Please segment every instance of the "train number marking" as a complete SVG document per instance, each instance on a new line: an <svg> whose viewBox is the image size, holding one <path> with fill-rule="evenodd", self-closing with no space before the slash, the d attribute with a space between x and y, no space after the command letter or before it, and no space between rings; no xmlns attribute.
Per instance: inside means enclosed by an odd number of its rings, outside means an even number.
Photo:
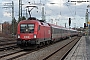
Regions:
<svg viewBox="0 0 90 60"><path fill-rule="evenodd" d="M28 36L24 36L24 38L31 38Z"/></svg>

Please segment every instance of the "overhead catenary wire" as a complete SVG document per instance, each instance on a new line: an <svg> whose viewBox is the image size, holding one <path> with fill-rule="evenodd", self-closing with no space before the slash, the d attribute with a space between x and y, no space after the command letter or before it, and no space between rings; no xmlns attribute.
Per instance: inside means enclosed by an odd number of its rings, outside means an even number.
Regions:
<svg viewBox="0 0 90 60"><path fill-rule="evenodd" d="M75 13L74 15L70 7L66 4L66 5L68 8L70 12L73 17L75 16ZM75 10L76 10L76 9L75 8Z"/></svg>

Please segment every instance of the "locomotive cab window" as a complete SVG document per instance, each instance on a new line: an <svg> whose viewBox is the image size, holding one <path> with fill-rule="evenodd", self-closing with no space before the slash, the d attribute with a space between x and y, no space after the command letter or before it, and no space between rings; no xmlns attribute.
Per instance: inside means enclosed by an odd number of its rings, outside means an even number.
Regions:
<svg viewBox="0 0 90 60"><path fill-rule="evenodd" d="M20 27L20 32L23 33L33 33L34 31L34 24L21 24Z"/></svg>

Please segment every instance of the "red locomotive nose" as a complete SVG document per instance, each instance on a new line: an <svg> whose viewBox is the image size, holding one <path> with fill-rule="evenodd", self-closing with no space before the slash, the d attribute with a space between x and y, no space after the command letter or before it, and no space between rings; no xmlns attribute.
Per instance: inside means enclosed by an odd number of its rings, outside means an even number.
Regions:
<svg viewBox="0 0 90 60"><path fill-rule="evenodd" d="M29 33L25 34L20 34L20 39L26 40L30 40L36 38L36 34L32 34L34 33L28 34Z"/></svg>

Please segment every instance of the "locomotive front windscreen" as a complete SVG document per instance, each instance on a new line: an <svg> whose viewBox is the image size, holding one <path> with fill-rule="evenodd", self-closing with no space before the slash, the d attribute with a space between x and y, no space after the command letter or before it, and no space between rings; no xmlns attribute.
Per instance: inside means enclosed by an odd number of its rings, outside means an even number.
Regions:
<svg viewBox="0 0 90 60"><path fill-rule="evenodd" d="M21 24L20 27L20 33L34 33L34 24Z"/></svg>

